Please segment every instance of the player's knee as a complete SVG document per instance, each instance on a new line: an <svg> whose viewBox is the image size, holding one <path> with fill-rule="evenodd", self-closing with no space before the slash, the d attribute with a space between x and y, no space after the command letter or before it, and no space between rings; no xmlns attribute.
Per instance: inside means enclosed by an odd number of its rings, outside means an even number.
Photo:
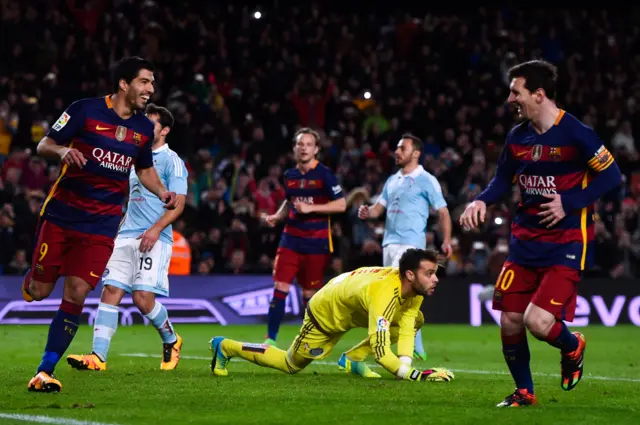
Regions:
<svg viewBox="0 0 640 425"><path fill-rule="evenodd" d="M502 312L500 320L501 327L502 331L509 335L513 334L517 334L523 331L525 325L524 321L524 317L522 313L508 312Z"/></svg>
<svg viewBox="0 0 640 425"><path fill-rule="evenodd" d="M101 302L106 304L113 305L119 305L120 302L125 292L121 289L110 285L104 285L101 297Z"/></svg>
<svg viewBox="0 0 640 425"><path fill-rule="evenodd" d="M74 277L68 277L65 282L64 289L64 299L78 305L83 305L86 298L93 288L92 289L91 285L82 278Z"/></svg>
<svg viewBox="0 0 640 425"><path fill-rule="evenodd" d="M528 309L524 316L524 323L534 337L540 340L544 340L555 322L555 317L550 313L538 308L534 309Z"/></svg>
<svg viewBox="0 0 640 425"><path fill-rule="evenodd" d="M274 285L276 290L288 293L290 290L291 283L288 283L276 281Z"/></svg>
<svg viewBox="0 0 640 425"><path fill-rule="evenodd" d="M29 282L29 294L35 301L39 301L44 299L48 297L51 293L55 285L37 281L33 279Z"/></svg>
<svg viewBox="0 0 640 425"><path fill-rule="evenodd" d="M135 291L132 296L133 302L138 308L142 314L149 314L153 309L155 305L155 296L153 293L144 291Z"/></svg>

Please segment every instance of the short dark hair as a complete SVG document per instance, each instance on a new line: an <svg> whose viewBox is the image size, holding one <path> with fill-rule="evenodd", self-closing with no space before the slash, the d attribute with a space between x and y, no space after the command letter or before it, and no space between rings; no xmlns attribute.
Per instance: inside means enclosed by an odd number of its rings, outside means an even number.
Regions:
<svg viewBox="0 0 640 425"><path fill-rule="evenodd" d="M305 134L309 134L313 136L316 143L316 146L319 146L320 142L320 136L318 132L309 127L302 127L296 131L293 137L293 141L294 145L297 143L298 139L299 136Z"/></svg>
<svg viewBox="0 0 640 425"><path fill-rule="evenodd" d="M406 271L410 270L414 272L419 268L422 261L429 261L438 264L439 262L439 255L437 251L430 249L424 249L410 248L403 253L399 261L399 270L401 278L404 278Z"/></svg>
<svg viewBox="0 0 640 425"><path fill-rule="evenodd" d="M113 68L112 73L112 87L115 93L117 93L119 89L119 83L123 78L127 83L131 83L131 81L138 77L140 70L145 69L154 72L154 67L152 63L140 57L134 56L132 57L124 57L117 62Z"/></svg>
<svg viewBox="0 0 640 425"><path fill-rule="evenodd" d="M508 77L509 81L515 78L525 78L524 87L532 93L539 89L545 90L546 97L552 100L556 99L556 83L558 75L556 66L544 60L532 60L527 62L521 63L513 67L508 70Z"/></svg>
<svg viewBox="0 0 640 425"><path fill-rule="evenodd" d="M422 154L424 150L424 145L420 138L410 133L406 133L401 136L401 139L407 139L411 140L413 148L418 151Z"/></svg>
<svg viewBox="0 0 640 425"><path fill-rule="evenodd" d="M159 115L159 122L162 128L166 127L173 128L174 122L174 118L171 112L167 108L151 103L147 105L145 111L146 115Z"/></svg>

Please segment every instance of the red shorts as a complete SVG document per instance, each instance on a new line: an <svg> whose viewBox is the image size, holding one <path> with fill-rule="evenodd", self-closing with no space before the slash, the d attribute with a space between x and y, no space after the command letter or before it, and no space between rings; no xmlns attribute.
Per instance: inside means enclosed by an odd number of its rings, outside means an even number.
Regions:
<svg viewBox="0 0 640 425"><path fill-rule="evenodd" d="M274 264L273 276L275 281L285 283L291 284L295 278L297 282L303 289L318 290L323 287L324 276L324 272L330 261L330 254L301 254L286 248L278 247Z"/></svg>
<svg viewBox="0 0 640 425"><path fill-rule="evenodd" d="M95 288L103 274L114 247L113 239L100 235L88 234L64 228L43 219L39 225L36 244L32 260L32 277L35 281L52 284L56 282L59 276L72 276L82 278Z"/></svg>
<svg viewBox="0 0 640 425"><path fill-rule="evenodd" d="M537 268L528 268L506 261L496 283L493 301L493 309L508 312L524 313L529 303L533 304L551 313L559 320L573 321L575 312L577 297L577 286L581 278L581 272L562 265Z"/></svg>

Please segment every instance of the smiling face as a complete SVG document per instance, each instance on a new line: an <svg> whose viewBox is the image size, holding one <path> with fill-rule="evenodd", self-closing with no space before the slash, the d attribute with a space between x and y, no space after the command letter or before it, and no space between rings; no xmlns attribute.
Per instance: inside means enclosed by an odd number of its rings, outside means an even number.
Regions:
<svg viewBox="0 0 640 425"><path fill-rule="evenodd" d="M510 84L510 93L507 102L516 107L518 118L525 120L531 119L537 115L542 101L544 98L544 92L541 88L531 93L525 86L525 80L522 76L521 77L513 78Z"/></svg>
<svg viewBox="0 0 640 425"><path fill-rule="evenodd" d="M120 83L122 89L125 93L125 97L129 105L135 109L144 109L146 105L155 91L154 84L154 76L152 71L145 69L140 69L137 76L129 84L123 78Z"/></svg>

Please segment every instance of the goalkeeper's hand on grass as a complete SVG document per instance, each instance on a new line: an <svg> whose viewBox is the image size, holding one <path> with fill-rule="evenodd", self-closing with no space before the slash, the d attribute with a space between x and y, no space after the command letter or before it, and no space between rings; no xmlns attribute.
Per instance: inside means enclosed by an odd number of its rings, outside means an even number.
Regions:
<svg viewBox="0 0 640 425"><path fill-rule="evenodd" d="M407 379L414 381L446 382L452 381L455 377L453 372L445 368L433 368L428 370L420 371L415 369L410 372Z"/></svg>

